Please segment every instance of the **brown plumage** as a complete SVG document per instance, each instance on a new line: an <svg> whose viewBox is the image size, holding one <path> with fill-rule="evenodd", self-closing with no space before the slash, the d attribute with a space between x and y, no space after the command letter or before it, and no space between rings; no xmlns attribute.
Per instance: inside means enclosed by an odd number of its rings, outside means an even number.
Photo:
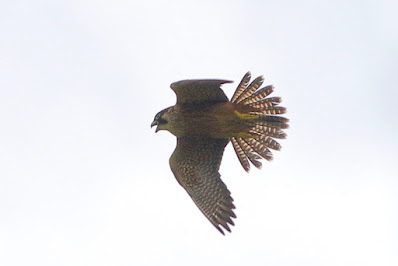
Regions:
<svg viewBox="0 0 398 266"><path fill-rule="evenodd" d="M288 119L278 116L286 112L286 108L278 106L282 99L278 97L268 97L273 91L273 85L260 88L264 79L260 76L249 84L251 76L249 72L243 77L230 102L219 86L231 82L224 80L187 80L176 82L171 85L177 96L177 104L165 109L157 114L151 126L157 125L157 130L168 130L177 137L177 146L170 159L171 169L180 185L185 189L202 212L219 231L224 234L223 229L230 231L229 225L234 225L232 218L236 218L233 209L235 208L231 194L220 178L219 169L225 146L231 141L240 162L245 170L249 171L251 163L258 168L262 167L261 159L271 160L273 158L270 149L280 150L280 145L274 138L285 138L286 134L282 130L288 127Z"/></svg>

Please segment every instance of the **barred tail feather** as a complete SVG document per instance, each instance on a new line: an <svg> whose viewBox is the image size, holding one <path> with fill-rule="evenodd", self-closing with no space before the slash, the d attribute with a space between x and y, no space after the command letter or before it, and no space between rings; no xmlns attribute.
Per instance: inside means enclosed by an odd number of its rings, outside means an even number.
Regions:
<svg viewBox="0 0 398 266"><path fill-rule="evenodd" d="M250 169L250 164L246 155L243 149L239 144L237 140L237 138L233 137L232 136L231 140L233 147L240 162L245 171L247 171L247 173Z"/></svg>
<svg viewBox="0 0 398 266"><path fill-rule="evenodd" d="M286 113L286 108L278 105L282 102L281 97L267 97L273 92L274 88L272 85L260 88L264 80L262 76L258 77L249 85L250 77L250 71L243 78L231 100L232 103L245 106L251 108L250 114L259 116L254 119L249 119L244 122L248 129L247 133L249 137L232 137L231 141L240 162L242 166L246 171L250 171L250 163L260 169L262 165L259 159L273 160L273 156L271 150L281 150L281 145L274 139L282 139L286 138L286 133L282 130L289 127L287 118L282 117L277 115Z"/></svg>
<svg viewBox="0 0 398 266"><path fill-rule="evenodd" d="M273 92L274 87L271 85L269 85L257 91L241 102L246 105L248 104L252 104L264 99L266 97ZM269 97L267 100L270 99Z"/></svg>
<svg viewBox="0 0 398 266"><path fill-rule="evenodd" d="M290 121L289 120L283 117L278 116L264 115L262 116L261 116L253 122L249 122L246 124L250 127L253 127L257 125L272 127L280 128L281 129L285 129L289 127L288 122Z"/></svg>
<svg viewBox="0 0 398 266"><path fill-rule="evenodd" d="M251 99L247 99L246 101L244 101L245 104L249 104L254 107L259 108L270 108L279 104L283 100L279 97L270 97L265 99L251 98L254 100L250 102L247 101Z"/></svg>
<svg viewBox="0 0 398 266"><path fill-rule="evenodd" d="M243 91L236 100L235 103L239 103L245 100L249 97L261 86L264 81L264 78L261 76L259 76L248 86Z"/></svg>
<svg viewBox="0 0 398 266"><path fill-rule="evenodd" d="M246 156L253 165L258 168L261 168L262 164L262 163L258 160L262 158L258 155L257 155L255 150L242 138L239 138L237 139L239 144L242 148Z"/></svg>
<svg viewBox="0 0 398 266"><path fill-rule="evenodd" d="M271 160L273 159L272 153L264 143L253 138L251 138L246 140L249 145L263 158L270 161Z"/></svg>
<svg viewBox="0 0 398 266"><path fill-rule="evenodd" d="M270 137L268 136L261 136L261 138L260 138L263 144L269 148L275 150L279 150L281 149L281 145L276 141Z"/></svg>
<svg viewBox="0 0 398 266"><path fill-rule="evenodd" d="M236 101L240 96L245 89L246 89L247 85L251 78L251 73L249 72L247 72L244 76L237 88L232 98L231 97L231 102L236 102Z"/></svg>
<svg viewBox="0 0 398 266"><path fill-rule="evenodd" d="M263 114L268 115L275 115L282 114L286 113L286 109L285 107L277 106L268 107L264 107L254 106L259 109L251 112L251 113L255 114L259 114L259 115Z"/></svg>
<svg viewBox="0 0 398 266"><path fill-rule="evenodd" d="M285 139L287 135L280 128L276 127L267 126L256 124L256 125L252 127L249 131L249 133L253 133L255 135L260 137L263 136L267 136L280 139Z"/></svg>
<svg viewBox="0 0 398 266"><path fill-rule="evenodd" d="M249 172L250 168L250 165L249 160L255 167L260 168L262 167L262 163L259 161L262 157L258 153L251 145L242 138L236 138L234 136L231 140L236 153L241 164L245 171Z"/></svg>

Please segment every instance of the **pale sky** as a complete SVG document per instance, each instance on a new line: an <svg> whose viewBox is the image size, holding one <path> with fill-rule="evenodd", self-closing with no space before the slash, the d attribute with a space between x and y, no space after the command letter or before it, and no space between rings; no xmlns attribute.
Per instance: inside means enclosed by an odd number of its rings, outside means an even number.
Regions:
<svg viewBox="0 0 398 266"><path fill-rule="evenodd" d="M398 4L392 1L106 1L75 0L71 1L5 1L0 7L0 265L74 265L253 265L398 265L398 118L398 89ZM158 111L175 104L175 95L168 85L180 79L209 78L235 80L222 88L230 98L242 76L250 70L254 76L264 75L266 84L275 85L274 95L282 97L291 126L281 152L275 152L273 162L264 162L263 169L244 173L230 144L226 149L220 171L235 201L237 218L231 233L222 236L205 218L173 176L168 161L175 147L175 137L167 132L155 132L149 126Z"/></svg>

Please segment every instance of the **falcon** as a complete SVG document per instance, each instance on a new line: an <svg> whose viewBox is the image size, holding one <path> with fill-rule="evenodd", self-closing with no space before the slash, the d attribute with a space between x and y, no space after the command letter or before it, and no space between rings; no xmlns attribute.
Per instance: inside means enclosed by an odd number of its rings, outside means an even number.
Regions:
<svg viewBox="0 0 398 266"><path fill-rule="evenodd" d="M172 89L176 94L178 103L157 113L150 127L157 126L155 132L165 129L177 137L177 145L169 161L171 169L178 182L187 192L197 206L218 231L224 234L224 230L231 232L230 225L234 225L233 218L235 218L233 199L230 192L220 177L219 170L224 150L227 144L231 142L238 158L245 171L249 172L251 164L258 168L262 166L261 159L271 160L273 156L271 150L281 150L281 145L274 139L282 139L287 136L282 130L288 128L289 120L279 115L286 112L286 108L279 106L281 102L281 97L269 97L275 88L271 85L260 88L265 80L262 76L256 78L249 84L252 75L248 72L243 77L230 101L220 87L232 81L213 79L182 80L171 84Z"/></svg>

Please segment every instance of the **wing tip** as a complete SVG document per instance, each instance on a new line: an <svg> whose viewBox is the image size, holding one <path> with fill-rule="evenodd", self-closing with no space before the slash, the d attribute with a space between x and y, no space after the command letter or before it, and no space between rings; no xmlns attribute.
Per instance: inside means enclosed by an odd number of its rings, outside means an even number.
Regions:
<svg viewBox="0 0 398 266"><path fill-rule="evenodd" d="M217 213L210 219L211 223L215 226L218 231L224 235L225 235L224 229L225 230L231 233L231 229L230 226L234 226L235 224L233 220L231 220L236 218L235 212L234 214L233 209L235 209L235 207L233 203L232 204L233 200L230 196L230 200L229 204L222 204L218 203L219 208Z"/></svg>

